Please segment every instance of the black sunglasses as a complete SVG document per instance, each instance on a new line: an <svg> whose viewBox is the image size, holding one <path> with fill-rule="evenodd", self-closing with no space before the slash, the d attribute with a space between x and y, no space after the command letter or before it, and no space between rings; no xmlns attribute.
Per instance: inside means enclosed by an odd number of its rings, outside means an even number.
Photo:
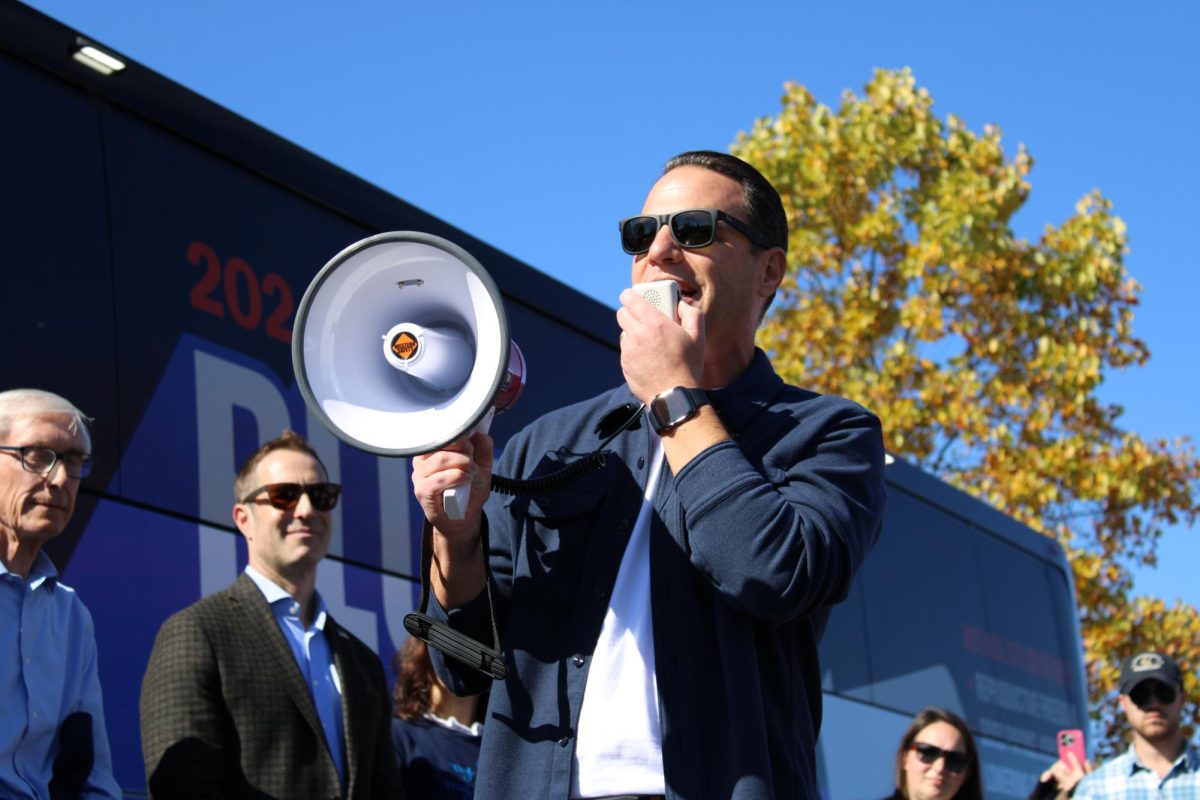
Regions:
<svg viewBox="0 0 1200 800"><path fill-rule="evenodd" d="M1147 703L1152 693L1161 705L1169 705L1175 701L1176 691L1174 687L1152 680L1146 680L1134 687L1128 695L1131 701L1140 708Z"/></svg>
<svg viewBox="0 0 1200 800"><path fill-rule="evenodd" d="M771 247L765 236L747 224L718 209L687 209L668 214L634 216L620 220L619 225L623 250L632 255L637 255L648 251L660 227L664 224L668 225L673 239L680 247L691 249L704 248L715 240L717 221L724 221L756 245L765 248Z"/></svg>
<svg viewBox="0 0 1200 800"><path fill-rule="evenodd" d="M278 483L264 485L248 493L240 502L245 503L252 502L252 498L264 491L267 493L267 500L274 508L282 510L291 510L296 507L302 495L307 494L314 509L320 512L330 511L336 506L342 487L338 484L326 482L308 485L296 483Z"/></svg>
<svg viewBox="0 0 1200 800"><path fill-rule="evenodd" d="M917 742L912 745L912 749L916 752L918 759L924 764L929 765L933 764L940 758L944 759L944 767L946 771L956 774L961 774L969 764L969 756L965 753L942 749L930 744Z"/></svg>

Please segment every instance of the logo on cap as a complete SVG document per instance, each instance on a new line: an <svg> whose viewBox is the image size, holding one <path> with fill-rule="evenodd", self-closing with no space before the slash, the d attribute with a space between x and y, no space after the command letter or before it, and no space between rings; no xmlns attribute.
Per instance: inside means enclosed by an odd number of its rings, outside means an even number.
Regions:
<svg viewBox="0 0 1200 800"><path fill-rule="evenodd" d="M1158 670L1163 668L1165 663L1164 658L1158 653L1149 652L1137 655L1131 662L1129 668L1131 672L1142 672Z"/></svg>

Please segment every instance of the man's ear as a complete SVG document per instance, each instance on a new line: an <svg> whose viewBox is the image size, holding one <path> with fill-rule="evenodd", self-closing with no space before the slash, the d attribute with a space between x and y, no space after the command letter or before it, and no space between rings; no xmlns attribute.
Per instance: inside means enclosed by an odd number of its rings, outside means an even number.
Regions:
<svg viewBox="0 0 1200 800"><path fill-rule="evenodd" d="M244 503L235 503L232 510L232 514L235 524L241 533L249 540L252 529L251 524L251 512Z"/></svg>
<svg viewBox="0 0 1200 800"><path fill-rule="evenodd" d="M776 291L782 282L787 270L787 260L786 253L780 246L770 249L763 253L764 262L760 277L759 295L765 297L769 297Z"/></svg>

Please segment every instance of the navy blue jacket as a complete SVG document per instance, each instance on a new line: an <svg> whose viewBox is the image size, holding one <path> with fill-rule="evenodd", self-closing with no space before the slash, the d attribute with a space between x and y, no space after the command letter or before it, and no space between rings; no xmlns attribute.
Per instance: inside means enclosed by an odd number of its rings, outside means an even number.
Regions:
<svg viewBox="0 0 1200 800"><path fill-rule="evenodd" d="M817 798L814 749L822 710L818 646L831 606L844 598L855 574L878 536L884 500L884 455L879 419L854 403L788 386L775 374L765 354L758 350L750 367L731 386L710 393L724 423L736 439L706 449L672 479L660 482L650 534L651 597L667 798L696 799ZM493 686L475 793L478 799L567 800L575 735L588 670L627 541L643 501L651 445L646 421L620 436L610 445L604 467L561 490L530 499L492 494L484 510L491 540L489 554L509 678ZM496 466L496 474L525 478L549 473L597 448L596 426L610 411L634 399L625 386L547 415L510 440ZM483 642L492 641L485 595L442 617ZM430 650L438 669L458 692L479 692L486 678Z"/></svg>

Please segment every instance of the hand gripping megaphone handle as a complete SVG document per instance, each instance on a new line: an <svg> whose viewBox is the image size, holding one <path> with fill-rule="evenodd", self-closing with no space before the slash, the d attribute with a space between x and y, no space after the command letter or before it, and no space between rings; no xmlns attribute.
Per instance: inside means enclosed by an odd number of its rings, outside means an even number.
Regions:
<svg viewBox="0 0 1200 800"><path fill-rule="evenodd" d="M466 512L470 497L471 485L470 483L446 489L443 494L443 505L447 517L452 520L461 520L465 518ZM495 413L495 408L491 407L477 425L467 435L471 435L475 433L488 433L490 425Z"/></svg>

